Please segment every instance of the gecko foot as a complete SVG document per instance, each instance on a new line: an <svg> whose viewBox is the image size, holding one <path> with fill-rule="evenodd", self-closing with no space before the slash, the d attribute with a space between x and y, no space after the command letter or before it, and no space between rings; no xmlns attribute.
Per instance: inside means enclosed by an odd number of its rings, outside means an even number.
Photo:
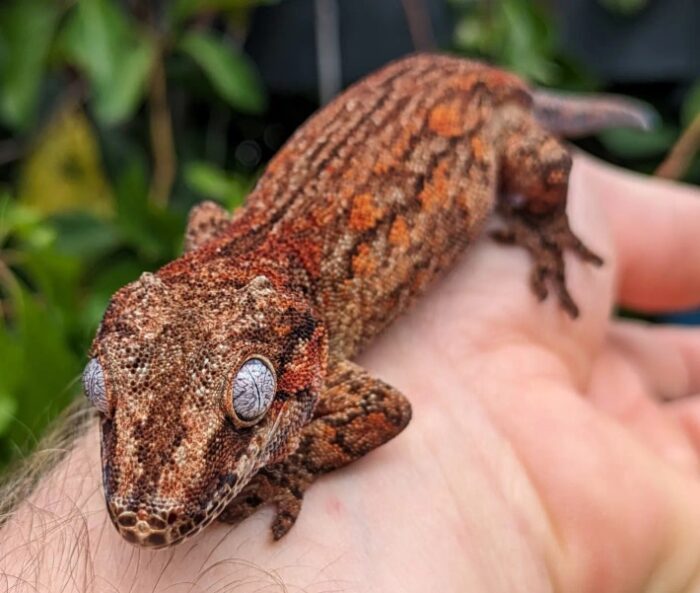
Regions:
<svg viewBox="0 0 700 593"><path fill-rule="evenodd" d="M303 498L303 491L307 488L306 480L295 480L293 475L284 475L287 470L280 467L284 463L262 469L231 503L224 510L219 517L220 521L236 526L266 504L274 504L276 508L276 514L271 527L274 540L278 540L285 536L293 526L301 510Z"/></svg>
<svg viewBox="0 0 700 593"><path fill-rule="evenodd" d="M534 260L534 265L531 276L531 288L541 302L548 296L548 284L554 289L562 307L573 319L579 316L579 308L566 287L564 251L569 249L583 261L598 266L603 265L603 260L582 243L569 227L568 219L564 210L546 214L535 214L514 207L504 199L499 205L498 211L506 222L506 228L495 230L491 234L494 239L501 243L522 246L530 252Z"/></svg>

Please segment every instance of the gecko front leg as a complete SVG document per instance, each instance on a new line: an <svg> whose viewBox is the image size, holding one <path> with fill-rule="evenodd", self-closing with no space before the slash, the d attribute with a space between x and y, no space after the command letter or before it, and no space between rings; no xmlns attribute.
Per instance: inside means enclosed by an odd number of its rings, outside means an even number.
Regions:
<svg viewBox="0 0 700 593"><path fill-rule="evenodd" d="M265 504L274 503L278 510L272 526L273 537L277 541L291 529L301 509L303 494L318 476L349 464L397 435L409 422L411 415L410 403L402 394L382 381L372 377L358 365L346 360L341 360L329 365L327 380L312 420L303 428L297 449L284 460L263 468L224 511L219 518L223 522L237 524Z"/></svg>

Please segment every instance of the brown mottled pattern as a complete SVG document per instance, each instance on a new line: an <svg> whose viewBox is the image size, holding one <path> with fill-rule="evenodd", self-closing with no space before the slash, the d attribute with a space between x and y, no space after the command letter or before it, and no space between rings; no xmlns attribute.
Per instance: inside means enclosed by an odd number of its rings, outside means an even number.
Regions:
<svg viewBox="0 0 700 593"><path fill-rule="evenodd" d="M427 54L398 61L357 84L304 124L272 161L245 205L233 218L213 203L200 204L190 215L185 256L121 289L112 299L90 353L104 373L108 409L102 416L102 451L105 491L110 515L126 540L156 548L181 541L218 517L235 523L266 502L275 502L278 510L272 533L279 539L291 528L300 509L303 492L318 475L348 463L397 435L410 420L410 406L401 394L347 360L403 310L480 233L489 214L497 207L506 222L497 239L526 247L534 257L533 288L541 299L553 287L566 311L575 317L578 309L565 287L562 251L569 248L586 261L601 263L569 230L564 209L570 160L567 151L534 120L530 91L516 77L478 63ZM272 405L256 424L241 422L231 410L232 387L238 368L254 354L272 363L278 386ZM520 207L506 196L516 193L526 198ZM546 116L556 121L550 105Z"/></svg>

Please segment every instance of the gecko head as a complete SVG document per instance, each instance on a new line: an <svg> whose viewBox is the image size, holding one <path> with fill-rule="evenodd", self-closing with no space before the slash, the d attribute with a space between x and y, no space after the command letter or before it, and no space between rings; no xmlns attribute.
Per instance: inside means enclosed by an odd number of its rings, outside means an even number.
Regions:
<svg viewBox="0 0 700 593"><path fill-rule="evenodd" d="M85 393L100 413L103 480L108 510L115 527L130 542L152 548L176 544L204 527L219 515L261 467L283 457L296 444L299 428L310 419L323 379L327 351L325 329L305 300L273 285L264 275L239 283L198 275L172 279L149 274L118 291L109 305L93 345L83 376Z"/></svg>

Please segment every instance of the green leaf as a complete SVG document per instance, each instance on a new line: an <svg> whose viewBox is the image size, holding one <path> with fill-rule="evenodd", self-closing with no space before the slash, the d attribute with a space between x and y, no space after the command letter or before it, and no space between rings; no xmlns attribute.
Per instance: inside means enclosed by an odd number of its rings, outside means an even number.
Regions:
<svg viewBox="0 0 700 593"><path fill-rule="evenodd" d="M186 165L184 173L186 182L192 190L204 197L222 202L231 209L242 204L245 197L251 188L252 180L236 174L230 174L210 164L202 162L193 162Z"/></svg>
<svg viewBox="0 0 700 593"><path fill-rule="evenodd" d="M269 5L278 3L281 0L178 0L173 2L172 15L174 20L179 21L203 12L220 11L225 12L251 8L262 5Z"/></svg>
<svg viewBox="0 0 700 593"><path fill-rule="evenodd" d="M69 402L74 391L72 386L79 375L81 362L70 348L66 327L56 309L21 288L19 293L13 297L12 302L16 322L11 337L21 355L12 362L14 371L18 374L14 387L8 390L2 384L0 392L11 394L18 407L7 428L9 434L16 443L23 445L36 439L48 421ZM0 376L10 369L10 361L3 359L0 363Z"/></svg>
<svg viewBox="0 0 700 593"><path fill-rule="evenodd" d="M15 0L0 8L0 118L6 124L16 130L24 130L34 122L44 68L59 16L58 3L51 0Z"/></svg>
<svg viewBox="0 0 700 593"><path fill-rule="evenodd" d="M71 14L62 38L62 47L68 59L84 72L92 85L92 96L96 115L104 123L109 125L119 123L131 116L140 103L155 55L155 43L147 33L139 28L136 22L131 22L112 0L81 0Z"/></svg>
<svg viewBox="0 0 700 593"><path fill-rule="evenodd" d="M55 240L55 233L39 213L34 210L25 207L13 200L7 195L0 202L0 244L12 236L20 240L27 246L34 248L41 248L47 246Z"/></svg>
<svg viewBox="0 0 700 593"><path fill-rule="evenodd" d="M55 216L52 222L56 232L55 248L59 253L79 258L84 261L99 258L117 247L118 237L113 224L105 222L86 212L73 212Z"/></svg>
<svg viewBox="0 0 700 593"><path fill-rule="evenodd" d="M0 434L4 433L14 418L18 406L16 401L8 394L0 393Z"/></svg>
<svg viewBox="0 0 700 593"><path fill-rule="evenodd" d="M11 394L15 393L22 380L22 361L23 355L20 344L18 344L16 338L5 328L0 325L0 397L10 398Z"/></svg>
<svg viewBox="0 0 700 593"><path fill-rule="evenodd" d="M75 109L64 109L54 114L49 125L43 128L40 135L34 139L32 150L23 161L20 171L18 201L32 211L43 214L81 210L88 210L100 216L107 216L113 208L111 190L103 168L98 140L92 123L82 111Z"/></svg>
<svg viewBox="0 0 700 593"><path fill-rule="evenodd" d="M115 75L117 79L117 85L113 81L98 90L96 106L96 114L104 123L111 124L119 123L129 118L137 108L145 91L147 80L151 71L155 54L154 45L148 38L143 37L133 45L130 51L124 52L121 63L117 65Z"/></svg>
<svg viewBox="0 0 700 593"><path fill-rule="evenodd" d="M136 250L149 266L159 265L175 256L177 247L181 241L183 217L174 211L156 207L148 199L148 184L145 166L139 160L133 160L122 172L115 187L117 199L117 223L120 234L125 243Z"/></svg>
<svg viewBox="0 0 700 593"><path fill-rule="evenodd" d="M506 63L514 70L529 79L544 83L551 83L555 80L556 66L551 58L552 50L552 35L548 22L537 12L536 7L522 0L508 0L502 3L502 15L504 26L507 32L505 37L507 41L503 44Z"/></svg>
<svg viewBox="0 0 700 593"><path fill-rule="evenodd" d="M252 113L260 113L266 108L266 96L258 74L252 62L234 46L210 34L201 32L190 32L183 37L179 45L180 50L192 58L204 72L219 95L233 107L241 111Z"/></svg>
<svg viewBox="0 0 700 593"><path fill-rule="evenodd" d="M603 131L598 136L606 148L617 155L627 158L642 158L655 157L665 154L672 145L677 135L677 130L666 125L658 128L647 131L620 128Z"/></svg>

